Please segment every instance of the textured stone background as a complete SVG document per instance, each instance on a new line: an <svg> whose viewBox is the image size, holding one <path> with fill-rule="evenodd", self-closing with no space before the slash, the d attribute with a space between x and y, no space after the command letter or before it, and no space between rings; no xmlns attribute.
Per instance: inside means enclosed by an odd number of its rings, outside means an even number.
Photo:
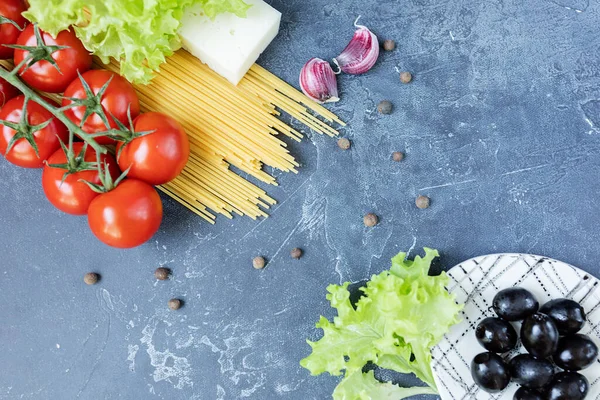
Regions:
<svg viewBox="0 0 600 400"><path fill-rule="evenodd" d="M314 325L320 315L333 316L324 299L326 284L361 280L388 267L389 259L399 251L430 246L441 250L444 269L473 256L496 252L529 252L555 257L598 275L600 190L600 80L599 3L586 0L460 0L346 0L272 0L272 4L284 13L281 33L260 63L295 85L301 65L311 57L333 58L343 49L353 32L352 24L357 15L382 38L394 38L400 46L396 52L383 54L377 66L366 76L340 76L342 101L332 108L350 124L342 133L353 141L352 151L341 152L332 139L307 132L308 140L290 146L303 165L299 175L279 175L280 187L269 190L280 202L269 219L258 222L239 218L209 226L174 202L166 200L165 221L159 233L148 245L129 251L112 250L98 243L88 231L86 219L65 216L48 205L39 186L40 172L17 169L0 160L0 224L2 228L0 280L0 400L11 399L319 399L327 399L338 381L329 375L313 378L297 364L310 350L303 340L320 336ZM160 264L174 269L172 281L156 283L151 272ZM391 99L397 108L392 116L380 117L374 108L381 99ZM104 278L99 286L84 287L81 276L91 269L101 272ZM379 213L382 223L374 229L364 228L361 217L367 212ZM180 312L169 312L165 304L171 296L181 296L187 303ZM249 260L260 253L271 260L267 269L255 272ZM413 200L420 193L432 197L432 208L417 211ZM400 85L396 68L414 72L413 84ZM289 249L302 246L306 255L299 261L289 260ZM389 159L392 150L406 151L406 160L398 164Z"/></svg>

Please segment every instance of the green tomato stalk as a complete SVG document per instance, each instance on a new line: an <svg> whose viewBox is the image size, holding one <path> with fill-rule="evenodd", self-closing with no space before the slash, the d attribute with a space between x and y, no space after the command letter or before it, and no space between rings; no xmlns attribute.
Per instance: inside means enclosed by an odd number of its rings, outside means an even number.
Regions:
<svg viewBox="0 0 600 400"><path fill-rule="evenodd" d="M18 71L26 64L32 60L27 58L19 65L15 66L12 71L8 71L4 68L0 68L0 77L2 78L22 92L26 99L37 103L47 110L56 118L64 124L70 131L78 136L98 153L104 154L107 153L107 148L97 143L93 136L87 133L80 127L71 121L64 113L64 109L59 108L49 103L41 96L18 78Z"/></svg>
<svg viewBox="0 0 600 400"><path fill-rule="evenodd" d="M144 132L136 133L133 128L133 123L128 109L130 128L127 127L111 115L110 116L118 125L117 129L111 127L109 120L101 105L102 97L110 84L110 79L96 95L79 73L79 78L85 90L86 97L82 99L76 98L68 98L72 103L65 107L57 107L51 104L42 96L25 84L18 76L21 71L25 71L36 63L43 60L49 62L60 72L60 69L51 55L67 47L61 46L47 45L44 41L38 26L34 24L36 46L26 46L16 45L6 46L29 52L27 57L10 71L0 67L0 77L22 92L25 98L21 120L17 123L0 120L0 124L13 129L17 132L8 146L9 151L19 139L26 139L37 153L37 147L33 135L37 131L42 129L49 124L50 120L36 126L31 126L28 121L27 112L27 103L32 100L47 110L67 127L69 131L69 142L67 147L61 140L60 145L66 156L68 163L59 165L49 165L50 167L66 169L63 181L70 174L81 171L97 169L103 185L97 185L86 182L94 190L98 192L105 192L111 190L127 176L127 170L114 182L110 176L107 166L100 162L101 155L108 152L108 148L99 144L94 138L101 136L107 136L127 143L136 137L142 136L152 132ZM85 111L81 121L86 121L89 116L96 114L101 118L106 127L105 131L90 134L85 131L66 116L63 112L74 107L84 107ZM75 134L85 142L85 146L79 154L73 154L73 141ZM85 161L85 153L88 146L95 150L97 157L97 163L90 163Z"/></svg>

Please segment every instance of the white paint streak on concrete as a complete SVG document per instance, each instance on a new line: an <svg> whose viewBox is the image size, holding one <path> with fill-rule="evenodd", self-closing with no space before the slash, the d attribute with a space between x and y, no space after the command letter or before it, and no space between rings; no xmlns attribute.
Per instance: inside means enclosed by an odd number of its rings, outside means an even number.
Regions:
<svg viewBox="0 0 600 400"><path fill-rule="evenodd" d="M538 169L546 167L552 164L547 164L543 164L531 167L524 168L511 171L504 173L500 176L506 176L529 171Z"/></svg>
<svg viewBox="0 0 600 400"><path fill-rule="evenodd" d="M130 363L129 368L131 372L135 372L135 358L139 349L139 345L133 345L129 344L128 347L128 355L127 360Z"/></svg>
<svg viewBox="0 0 600 400"><path fill-rule="evenodd" d="M266 374L263 369L276 365L278 360L271 354L267 354L262 358L256 359L256 353L250 351L255 348L259 339L255 329L247 329L250 324L231 324L223 327L222 331L233 331L234 334L227 338L222 340L223 345L217 345L214 340L203 334L197 344L208 347L213 353L218 354L217 362L220 366L220 372L222 376L228 379L239 391L238 398L249 397L266 384ZM244 327L243 332L235 333L242 327Z"/></svg>
<svg viewBox="0 0 600 400"><path fill-rule="evenodd" d="M414 249L416 245L417 241L417 237L413 235L413 242L411 246L406 253L407 255L407 259L410 255L410 254Z"/></svg>
<svg viewBox="0 0 600 400"><path fill-rule="evenodd" d="M216 400L225 400L226 391L225 390L223 387L217 384L217 396Z"/></svg>
<svg viewBox="0 0 600 400"><path fill-rule="evenodd" d="M177 349L188 348L192 345L194 341L194 337L190 334L189 333L187 339L181 338L178 337L176 341L176 347Z"/></svg>
<svg viewBox="0 0 600 400"><path fill-rule="evenodd" d="M465 184L471 183L477 181L474 179L470 179L468 180L457 182L450 182L438 185L426 187L419 189L419 191L423 191L433 189L448 187Z"/></svg>
<svg viewBox="0 0 600 400"><path fill-rule="evenodd" d="M105 305L107 309L111 310L109 311L114 311L114 306L109 292L105 289L101 289L101 295Z"/></svg>
<svg viewBox="0 0 600 400"><path fill-rule="evenodd" d="M286 394L297 390L301 383L302 383L306 380L302 380L295 385L293 387L291 384L287 383L284 384L278 383L275 386L275 391L280 395L286 395Z"/></svg>
<svg viewBox="0 0 600 400"><path fill-rule="evenodd" d="M279 311L274 313L273 316L277 316L283 314L289 310L290 309L286 307L286 308L283 309Z"/></svg>
<svg viewBox="0 0 600 400"><path fill-rule="evenodd" d="M162 351L157 350L153 342L153 337L159 323L155 318L142 331L143 336L139 341L146 346L146 351L150 357L150 364L154 367L153 378L155 382L167 381L173 384L173 388L180 389L194 386L191 377L192 368L187 358L178 356L169 351L169 349Z"/></svg>
<svg viewBox="0 0 600 400"><path fill-rule="evenodd" d="M255 382L252 388L243 389L241 392L240 397L243 398L249 397L262 387L266 381L266 376L262 374L261 373L259 380Z"/></svg>

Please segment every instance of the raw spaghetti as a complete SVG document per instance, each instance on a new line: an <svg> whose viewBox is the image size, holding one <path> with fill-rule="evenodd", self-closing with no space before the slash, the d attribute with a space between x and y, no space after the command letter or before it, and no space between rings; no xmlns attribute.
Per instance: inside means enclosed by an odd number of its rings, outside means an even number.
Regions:
<svg viewBox="0 0 600 400"><path fill-rule="evenodd" d="M266 210L277 202L264 191L229 169L231 165L265 183L277 185L276 179L263 170L263 164L288 172L297 172L298 164L286 148L286 144L276 136L283 134L299 142L303 135L279 119L281 110L317 132L333 136L339 132L330 125L336 124L345 125L338 117L310 99L265 69L255 64L237 87L222 78L186 51L180 50L168 59L150 85L136 85L143 111L158 111L173 116L183 125L190 139L191 153L188 165L178 178L158 188L209 222L214 223L217 213L232 218L234 214L248 216L254 219L267 216ZM119 66L116 61L108 65L97 64L101 67L118 72Z"/></svg>

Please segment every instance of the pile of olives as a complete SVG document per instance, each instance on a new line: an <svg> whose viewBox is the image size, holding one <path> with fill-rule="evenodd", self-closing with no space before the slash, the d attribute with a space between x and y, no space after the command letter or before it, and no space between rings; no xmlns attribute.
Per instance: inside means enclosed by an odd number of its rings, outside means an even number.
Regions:
<svg viewBox="0 0 600 400"><path fill-rule="evenodd" d="M514 400L581 400L585 398L589 389L589 382L584 376L577 372L592 365L598 359L598 348L588 336L578 334L586 322L585 311L581 305L571 299L557 299L549 301L540 308L538 302L532 293L522 288L516 287L499 291L493 299L493 308L498 317L488 317L479 322L475 332L478 341L487 351L476 356L471 363L471 372L474 380L481 389L491 393L499 392L506 388L512 379L521 386L514 395ZM499 355L511 351L517 346L519 336L511 322L522 321L520 332L521 341L528 353L517 355L508 361ZM560 373L556 367L563 369Z"/></svg>

